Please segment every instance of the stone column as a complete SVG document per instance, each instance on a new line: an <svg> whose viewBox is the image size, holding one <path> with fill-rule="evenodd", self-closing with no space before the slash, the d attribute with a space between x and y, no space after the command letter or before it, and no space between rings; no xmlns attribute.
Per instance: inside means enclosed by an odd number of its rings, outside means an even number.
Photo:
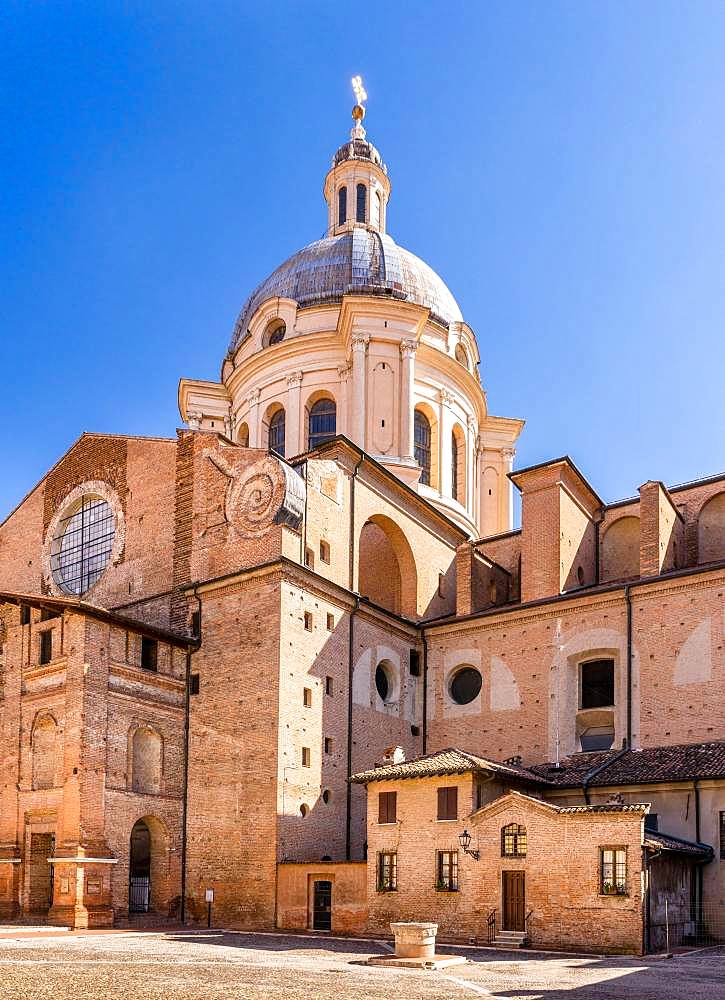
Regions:
<svg viewBox="0 0 725 1000"><path fill-rule="evenodd" d="M468 417L467 424L466 459L466 510L474 521L476 521L476 492L475 488L476 484L475 470L476 462L476 422L472 417Z"/></svg>
<svg viewBox="0 0 725 1000"><path fill-rule="evenodd" d="M440 407L439 412L439 455L440 459L439 488L442 496L451 497L452 493L452 472L451 468L452 456L451 437L452 439L453 414L451 408L453 401L453 396L447 389L443 388L439 390Z"/></svg>
<svg viewBox="0 0 725 1000"><path fill-rule="evenodd" d="M414 387L415 357L417 349L417 342L406 340L401 342L400 349L402 359L401 382L400 448L400 456L404 459L414 460Z"/></svg>
<svg viewBox="0 0 725 1000"><path fill-rule="evenodd" d="M352 418L350 410L351 405L349 389L349 379L351 371L349 365L337 365L339 392L337 406L337 421L336 430L338 434L343 434L349 437Z"/></svg>
<svg viewBox="0 0 725 1000"><path fill-rule="evenodd" d="M352 406L350 434L351 439L362 448L365 449L366 411L366 350L370 338L366 335L353 335L352 340Z"/></svg>
<svg viewBox="0 0 725 1000"><path fill-rule="evenodd" d="M287 378L287 399L285 419L285 454L289 457L300 454L305 450L304 433L301 423L301 386L303 378L303 371L298 371L290 374Z"/></svg>
<svg viewBox="0 0 725 1000"><path fill-rule="evenodd" d="M257 388L249 392L249 411L248 415L249 437L249 447L261 447L261 429L259 425L258 406L259 404L260 392Z"/></svg>

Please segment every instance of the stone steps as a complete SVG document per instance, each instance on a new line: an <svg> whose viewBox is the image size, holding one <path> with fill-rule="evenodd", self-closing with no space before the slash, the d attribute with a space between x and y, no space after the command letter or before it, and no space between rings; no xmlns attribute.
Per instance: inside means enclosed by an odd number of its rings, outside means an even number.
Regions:
<svg viewBox="0 0 725 1000"><path fill-rule="evenodd" d="M496 934L493 943L496 947L513 949L525 947L527 943L527 937L525 932L500 930Z"/></svg>

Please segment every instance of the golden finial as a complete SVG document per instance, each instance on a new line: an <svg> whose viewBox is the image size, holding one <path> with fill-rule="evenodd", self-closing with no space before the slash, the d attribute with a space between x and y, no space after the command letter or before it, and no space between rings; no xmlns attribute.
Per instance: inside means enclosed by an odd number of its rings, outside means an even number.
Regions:
<svg viewBox="0 0 725 1000"><path fill-rule="evenodd" d="M356 103L352 111L352 116L356 123L360 123L365 115L365 109L362 103L368 99L367 93L363 85L361 75L357 75L352 78L352 87L355 95Z"/></svg>

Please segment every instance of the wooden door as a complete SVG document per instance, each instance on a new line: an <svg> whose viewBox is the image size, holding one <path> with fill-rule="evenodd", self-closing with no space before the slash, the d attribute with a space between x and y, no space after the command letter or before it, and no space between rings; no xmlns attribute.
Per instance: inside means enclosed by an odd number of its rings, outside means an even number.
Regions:
<svg viewBox="0 0 725 1000"><path fill-rule="evenodd" d="M316 880L314 883L313 906L313 929L327 931L331 930L332 882L327 880Z"/></svg>
<svg viewBox="0 0 725 1000"><path fill-rule="evenodd" d="M525 871L503 871L503 930L524 932L525 928Z"/></svg>

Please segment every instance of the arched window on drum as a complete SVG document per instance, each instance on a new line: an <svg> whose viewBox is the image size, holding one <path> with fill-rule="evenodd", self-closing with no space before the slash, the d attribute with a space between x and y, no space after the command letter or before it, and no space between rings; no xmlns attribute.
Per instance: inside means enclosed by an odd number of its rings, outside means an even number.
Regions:
<svg viewBox="0 0 725 1000"><path fill-rule="evenodd" d="M309 409L308 422L308 448L312 450L336 435L336 405L334 400L327 398L316 401Z"/></svg>
<svg viewBox="0 0 725 1000"><path fill-rule="evenodd" d="M421 470L420 482L425 485L431 485L431 425L426 415L420 410L416 410L414 417L414 457Z"/></svg>

